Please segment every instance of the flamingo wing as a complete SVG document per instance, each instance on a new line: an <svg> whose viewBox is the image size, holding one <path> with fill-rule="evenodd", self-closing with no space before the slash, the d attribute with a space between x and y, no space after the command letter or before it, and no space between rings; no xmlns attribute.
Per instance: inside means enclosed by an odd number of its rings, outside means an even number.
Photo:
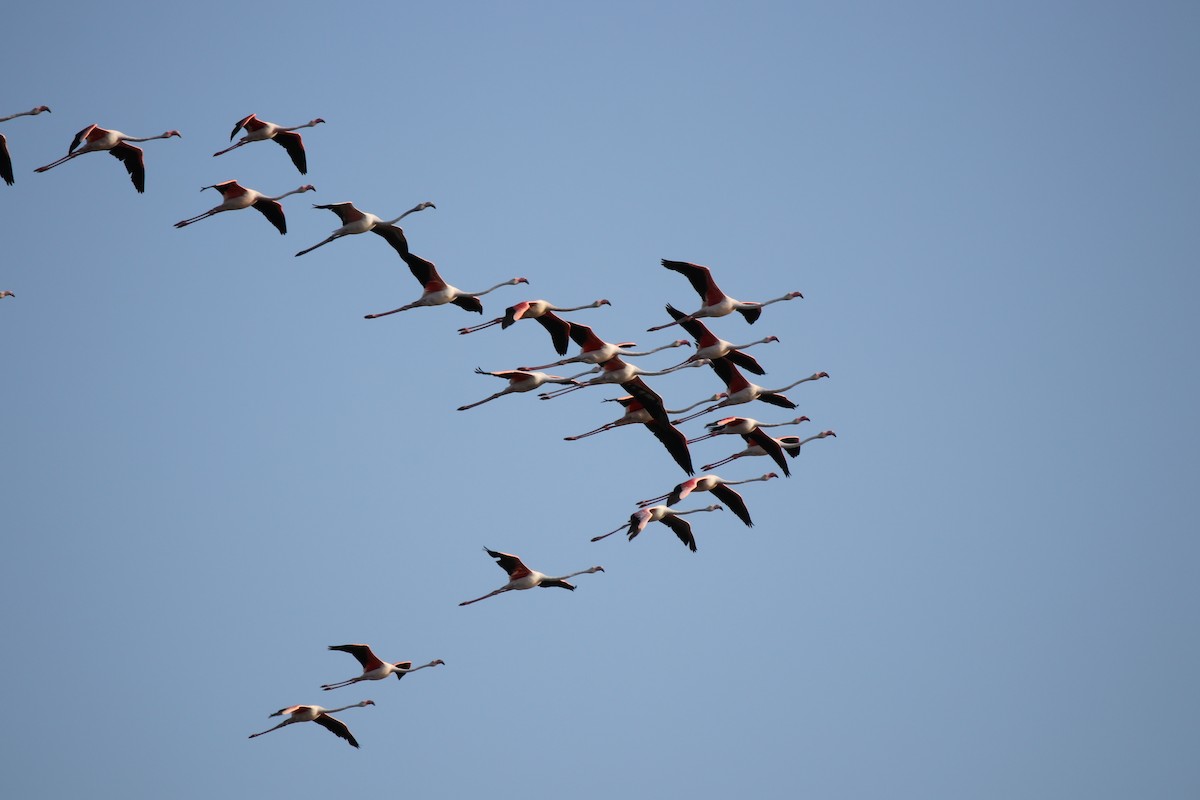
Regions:
<svg viewBox="0 0 1200 800"><path fill-rule="evenodd" d="M400 255L408 266L413 275L423 287L434 281L444 284L434 264L427 260L409 252L405 249Z"/></svg>
<svg viewBox="0 0 1200 800"><path fill-rule="evenodd" d="M408 251L408 244L402 228L396 226L383 224L377 224L372 228L372 232L382 237L403 257Z"/></svg>
<svg viewBox="0 0 1200 800"><path fill-rule="evenodd" d="M368 645L364 644L344 644L346 645L329 646L327 649L349 653L358 661L365 671L370 671L382 666L384 662L376 656Z"/></svg>
<svg viewBox="0 0 1200 800"><path fill-rule="evenodd" d="M707 327L704 323L696 319L680 322L680 326L697 341L699 346L708 346L715 343L717 338ZM684 319L687 315L675 308L671 304L667 304L666 309L669 315L677 321Z"/></svg>
<svg viewBox="0 0 1200 800"><path fill-rule="evenodd" d="M226 199L242 195L246 192L245 188L240 186L235 180L230 180L203 188L212 188L216 190Z"/></svg>
<svg viewBox="0 0 1200 800"><path fill-rule="evenodd" d="M757 399L772 405L790 409L795 409L797 405L781 394L773 392L762 392Z"/></svg>
<svg viewBox="0 0 1200 800"><path fill-rule="evenodd" d="M68 154L72 152L83 142L85 138L89 136L92 131L96 130L98 126L95 123L78 132L74 137L68 151Z"/></svg>
<svg viewBox="0 0 1200 800"><path fill-rule="evenodd" d="M412 661L396 662L393 666L400 670L411 670L412 666ZM393 672L397 679L402 679L406 673L404 672Z"/></svg>
<svg viewBox="0 0 1200 800"><path fill-rule="evenodd" d="M707 267L687 262L674 261L662 259L661 263L663 267L681 273L686 277L705 303L709 303L709 293L716 291L718 298L722 295L721 290L716 285L711 276L711 272Z"/></svg>
<svg viewBox="0 0 1200 800"><path fill-rule="evenodd" d="M510 578L514 580L529 574L532 572L521 560L518 556L497 551L493 551L485 547L485 551L493 558L496 559L499 566L509 574Z"/></svg>
<svg viewBox="0 0 1200 800"><path fill-rule="evenodd" d="M352 747L359 748L359 744L344 723L327 714L320 714L314 721L340 738L346 740Z"/></svg>
<svg viewBox="0 0 1200 800"><path fill-rule="evenodd" d="M449 302L469 312L483 313L483 303L476 297L465 295L458 295Z"/></svg>
<svg viewBox="0 0 1200 800"><path fill-rule="evenodd" d="M693 552L697 552L697 547L691 526L688 521L676 515L672 514L667 516L659 521L672 530L679 539L684 544Z"/></svg>
<svg viewBox="0 0 1200 800"><path fill-rule="evenodd" d="M680 431L669 423L663 423L656 421L643 423L667 450L678 465L689 475L695 474L690 452L687 445L687 437Z"/></svg>
<svg viewBox="0 0 1200 800"><path fill-rule="evenodd" d="M248 131L262 126L261 123L253 128L251 128L252 123L257 122L254 114L251 114L236 122L234 127L230 135L230 142L244 126Z"/></svg>
<svg viewBox="0 0 1200 800"><path fill-rule="evenodd" d="M109 151L111 155L122 162L130 176L133 184L139 193L143 193L145 188L144 151L141 149L126 142L121 142Z"/></svg>
<svg viewBox="0 0 1200 800"><path fill-rule="evenodd" d="M780 442L760 428L756 427L751 431L741 437L749 444L754 444L761 448L766 455L770 456L781 469L785 476L791 476L784 454L784 449Z"/></svg>
<svg viewBox="0 0 1200 800"><path fill-rule="evenodd" d="M754 357L740 350L732 350L723 357L734 364L756 375L765 375L765 371Z"/></svg>
<svg viewBox="0 0 1200 800"><path fill-rule="evenodd" d="M572 591L574 591L576 587L565 580L559 579L552 579L548 580L543 580L538 587L545 588L551 587L556 588L563 588Z"/></svg>
<svg viewBox="0 0 1200 800"><path fill-rule="evenodd" d="M590 327L585 325L572 322L569 329L569 337L579 346L585 350L592 349L596 349L603 345L603 341L598 338Z"/></svg>
<svg viewBox="0 0 1200 800"><path fill-rule="evenodd" d="M570 339L569 335L572 324L557 316L552 312L547 311L535 320L550 334L555 351L561 356L567 353Z"/></svg>
<svg viewBox="0 0 1200 800"><path fill-rule="evenodd" d="M14 176L11 158L6 143L6 139L3 134L0 134L0 177L9 185L14 185Z"/></svg>
<svg viewBox="0 0 1200 800"><path fill-rule="evenodd" d="M725 384L727 388L727 392L731 394L748 386L748 382L733 363L726 357L710 360L709 365Z"/></svg>
<svg viewBox="0 0 1200 800"><path fill-rule="evenodd" d="M254 203L253 207L261 213L282 234L287 234L286 221L282 206L278 202L263 198Z"/></svg>
<svg viewBox="0 0 1200 800"><path fill-rule="evenodd" d="M740 308L736 309L746 320L750 324L754 324L761 315L762 311L761 307L755 306L756 307L744 308Z"/></svg>
<svg viewBox="0 0 1200 800"><path fill-rule="evenodd" d="M306 155L301 135L295 132L279 131L272 139L287 151L293 163L302 175L307 173Z"/></svg>
<svg viewBox="0 0 1200 800"><path fill-rule="evenodd" d="M741 495L735 490L724 484L720 484L710 490L712 494L726 504L729 509L748 527L752 527L753 525L748 509Z"/></svg>
<svg viewBox="0 0 1200 800"><path fill-rule="evenodd" d="M634 378L621 384L622 388L626 390L631 396L639 401L644 409L649 412L653 420L662 424L669 425L669 418L663 406L663 400L657 393L646 384L642 378L635 376Z"/></svg>
<svg viewBox="0 0 1200 800"><path fill-rule="evenodd" d="M345 225L363 218L363 213L356 208L351 202L343 202L334 204L313 204L314 208L330 210L337 215L341 222Z"/></svg>

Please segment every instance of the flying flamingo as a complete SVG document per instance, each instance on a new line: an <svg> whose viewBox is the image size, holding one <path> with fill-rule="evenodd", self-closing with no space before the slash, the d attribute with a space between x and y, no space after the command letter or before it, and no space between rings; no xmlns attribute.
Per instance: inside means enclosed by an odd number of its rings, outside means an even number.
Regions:
<svg viewBox="0 0 1200 800"><path fill-rule="evenodd" d="M4 135L0 133L0 177L9 185L14 185L14 176L12 163ZM0 122L5 122L21 116L36 115L45 112L52 112L48 106L39 106L29 111L21 112L4 117L0 117Z"/></svg>
<svg viewBox="0 0 1200 800"><path fill-rule="evenodd" d="M754 357L741 351L758 344L780 341L777 337L772 335L746 344L733 344L714 335L703 322L697 319L686 319L687 315L668 304L666 308L669 314L696 340L697 350L687 360L698 360L702 358L713 360L726 357L735 364L757 375L764 375L765 371Z"/></svg>
<svg viewBox="0 0 1200 800"><path fill-rule="evenodd" d="M535 319L544 327L551 336L556 352L564 356L568 348L570 323L555 315L554 311L567 312L599 307L612 304L606 299L601 299L587 305L576 307L556 307L544 300L524 301L506 309L504 316L475 326L460 328L458 334L470 334L500 324L502 329L506 329L521 319Z"/></svg>
<svg viewBox="0 0 1200 800"><path fill-rule="evenodd" d="M208 189L215 189L225 198L222 203L202 214L176 223L174 227L181 228L221 212L244 209L252 207L259 211L282 234L287 234L286 221L282 207L278 201L290 195L316 190L313 185L305 185L276 197L267 197L254 190L243 187L234 180L229 180L218 184L202 187L201 191Z"/></svg>
<svg viewBox="0 0 1200 800"><path fill-rule="evenodd" d="M509 384L506 388L482 400L458 407L459 411L466 410L498 398L506 394L513 393L527 392L537 388L546 383L567 384L577 384L574 378L565 378L540 372L516 370L489 372L477 367L474 372L483 375L489 375L508 380Z"/></svg>
<svg viewBox="0 0 1200 800"><path fill-rule="evenodd" d="M625 425L641 423L656 437L686 474L692 475L694 470L686 436L670 423L667 415L679 412L663 409L662 398L637 377L623 386L636 393L613 399L624 406L626 412L620 419L583 434L564 437L565 441L574 441Z"/></svg>
<svg viewBox="0 0 1200 800"><path fill-rule="evenodd" d="M736 367L725 359L719 359L709 363L726 384L726 392L716 396L724 395L724 399L700 411L674 421L676 425L698 417L717 409L759 400L777 406L794 409L797 405L780 393L803 383L829 377L827 372L819 372L798 380L786 386L775 389L766 389L750 382L744 378Z"/></svg>
<svg viewBox="0 0 1200 800"><path fill-rule="evenodd" d="M15 293L9 290L2 290L0 293L0 299L7 297L16 297Z"/></svg>
<svg viewBox="0 0 1200 800"><path fill-rule="evenodd" d="M625 363L620 357L614 357L605 362L601 366L582 374L587 374L600 370L602 374L597 377L570 387L540 394L540 398L544 400L551 399L570 392L590 386L610 384L625 384L640 376L654 376L667 374L686 368L704 366L709 362L701 361L681 364L663 370L653 371L645 371L633 365Z"/></svg>
<svg viewBox="0 0 1200 800"><path fill-rule="evenodd" d="M297 258L335 240L344 236L364 233L369 231L381 236L403 257L408 251L408 245L401 228L395 227L395 223L412 213L437 206L427 201L419 204L393 219L385 221L373 214L360 211L350 202L320 205L314 204L313 208L330 210L337 215L343 224L324 240L313 246L296 253Z"/></svg>
<svg viewBox="0 0 1200 800"><path fill-rule="evenodd" d="M330 714L357 707L363 707L376 704L371 700L364 700L356 704L334 709L326 709L317 705L298 705L282 709L269 715L273 717L287 714L291 716L271 729L250 735L248 738L254 738L276 730L290 724L302 722L315 722L333 733L340 738L345 739L351 746L358 748L359 744L350 732L347 726L339 720L333 718Z"/></svg>
<svg viewBox="0 0 1200 800"><path fill-rule="evenodd" d="M748 510L740 494L729 487L735 485L778 478L778 474L771 472L759 477L737 481L728 481L715 475L705 475L689 479L677 485L670 493L646 500L638 501L638 505L644 507L650 506L662 500L666 500L666 505L673 506L693 492L708 491L727 505L746 526L754 526Z"/></svg>
<svg viewBox="0 0 1200 800"><path fill-rule="evenodd" d="M461 602L460 606L468 605L511 590L523 590L538 587L552 587L563 588L573 591L577 588L566 580L578 575L605 571L602 566L596 566L560 577L551 577L530 569L517 556L490 550L485 547L485 551L509 574L509 581L506 585L481 597L472 600Z"/></svg>
<svg viewBox="0 0 1200 800"><path fill-rule="evenodd" d="M260 120L252 114L236 122L230 136L231 142L240 130L245 129L246 133L237 143L212 155L216 157L252 142L272 139L287 151L292 161L301 174L307 174L306 155L301 135L294 131L324 123L323 119L318 118L302 125L291 127L284 127Z"/></svg>
<svg viewBox="0 0 1200 800"><path fill-rule="evenodd" d="M748 323L753 324L761 314L761 309L770 304L804 297L800 292L791 292L783 296L762 302L740 301L725 294L714 281L708 268L697 264L663 259L661 262L663 267L683 274L691 283L702 299L703 305L696 311L665 324L649 328L648 331L655 331L701 317L718 317L727 315L735 311L743 315Z"/></svg>
<svg viewBox="0 0 1200 800"><path fill-rule="evenodd" d="M374 319L420 307L430 307L451 303L467 311L482 314L483 307L479 297L504 286L528 283L528 278L516 277L478 292L465 292L445 282L439 274L435 265L429 261L405 250L400 255L408 265L411 272L422 285L424 290L422 296L413 302L389 311L365 315L365 319Z"/></svg>
<svg viewBox="0 0 1200 800"><path fill-rule="evenodd" d="M552 368L570 363L600 364L616 356L627 357L645 356L666 349L688 345L687 340L677 340L669 344L643 352L632 351L627 348L636 346L634 342L609 343L596 336L590 327L572 322L569 331L570 338L581 347L581 352L575 356L537 367L526 367L526 369L543 369Z"/></svg>
<svg viewBox="0 0 1200 800"><path fill-rule="evenodd" d="M749 446L743 455L769 455L779 465L785 476L790 476L790 471L784 456L784 450L794 457L789 444L784 444L785 440L799 441L798 437L786 437L777 440L761 429L798 424L809 420L808 416L800 416L788 422L776 423L761 423L754 419L741 417L729 417L707 425L709 433L687 441L690 444L721 435L737 434L743 436ZM702 468L707 470L717 465L710 465ZM798 453L799 446L795 445ZM721 464L729 462L724 460Z"/></svg>
<svg viewBox="0 0 1200 800"><path fill-rule="evenodd" d="M658 505L641 509L631 514L628 521L611 532L591 538L593 543L626 529L629 542L646 528L649 523L655 521L661 522L671 529L680 540L693 552L698 551L691 525L680 517L687 514L723 510L722 506L716 505L684 511L675 511L665 505Z"/></svg>
<svg viewBox="0 0 1200 800"><path fill-rule="evenodd" d="M775 454L784 452L793 459L799 455L802 445L814 440L837 435L832 431L825 431L802 440L797 436L789 436L773 438L762 432L762 437L753 437L747 434L743 437L748 445L745 449L726 458L708 465L703 466L702 469L709 470L725 465L741 457L771 455L778 463L782 463L782 455ZM789 471L784 467L784 475L790 475ZM763 438L769 440L772 444L764 443Z"/></svg>
<svg viewBox="0 0 1200 800"><path fill-rule="evenodd" d="M107 151L123 163L137 191L143 194L145 185L144 151L134 146L129 142L142 142L173 137L182 137L178 130L167 131L159 135L141 138L131 137L119 131L104 129L93 124L77 133L70 146L68 155L49 164L34 170L40 173L49 170L85 153Z"/></svg>
<svg viewBox="0 0 1200 800"><path fill-rule="evenodd" d="M407 661L392 663L384 662L378 658L367 644L344 644L346 645L329 646L329 650L347 652L354 656L363 667L363 675L343 681L322 686L322 690L330 690L351 685L361 681L385 679L394 674L399 680L405 675L423 668L444 665L444 661L438 659L414 668L411 661Z"/></svg>

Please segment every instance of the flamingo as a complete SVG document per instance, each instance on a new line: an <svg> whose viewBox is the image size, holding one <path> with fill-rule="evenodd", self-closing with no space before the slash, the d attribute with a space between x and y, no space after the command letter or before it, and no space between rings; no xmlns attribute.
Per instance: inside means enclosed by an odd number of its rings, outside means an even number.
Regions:
<svg viewBox="0 0 1200 800"><path fill-rule="evenodd" d="M599 367L583 374L601 370L601 375L585 382L564 389L560 389L541 394L540 398L544 400L551 399L576 390L592 386L617 383L623 385L631 382L635 378L641 376L654 376L668 374L685 368L705 366L708 361L700 361L681 364L663 370L653 371L645 371L633 365L627 364L619 357L613 357Z"/></svg>
<svg viewBox="0 0 1200 800"><path fill-rule="evenodd" d="M686 436L670 424L667 414L679 412L663 409L662 399L640 379L635 377L632 381L622 385L634 394L610 400L622 404L625 408L625 413L620 419L583 434L564 437L565 441L574 441L625 425L641 423L656 437L686 474L692 475L694 470Z"/></svg>
<svg viewBox="0 0 1200 800"><path fill-rule="evenodd" d="M458 407L459 411L466 410L498 398L506 394L527 392L537 388L546 383L567 384L574 384L578 382L573 378L565 378L540 372L517 370L487 372L476 366L475 373L483 375L489 375L508 380L509 384L506 388L482 400Z"/></svg>
<svg viewBox="0 0 1200 800"><path fill-rule="evenodd" d="M606 299L601 299L586 305L575 307L556 307L544 300L524 301L506 309L504 316L470 327L460 328L458 332L463 335L479 331L500 324L502 329L506 329L521 319L535 319L544 327L551 336L556 352L560 355L565 355L568 347L570 323L555 315L554 311L567 312L599 307L612 304Z"/></svg>
<svg viewBox="0 0 1200 800"><path fill-rule="evenodd" d="M230 136L231 142L239 130L245 129L246 133L237 143L212 155L216 157L252 142L269 140L273 140L287 151L292 161L301 174L307 174L306 155L301 135L293 132L326 122L320 118L314 119L307 123L292 127L284 127L260 120L252 114L236 122Z"/></svg>
<svg viewBox="0 0 1200 800"><path fill-rule="evenodd" d="M467 311L482 314L483 307L479 297L504 286L528 283L528 278L516 277L478 292L465 292L445 282L439 274L435 265L431 262L405 250L401 255L412 273L424 288L422 296L413 302L389 311L365 315L364 319L374 319L416 308L436 306L451 303Z"/></svg>
<svg viewBox="0 0 1200 800"><path fill-rule="evenodd" d="M176 223L174 227L181 228L221 212L252 207L259 211L282 234L287 234L286 221L282 207L278 201L290 195L316 190L313 185L305 185L276 197L267 197L254 190L243 187L234 180L229 180L218 184L202 187L201 191L208 189L216 189L224 199L222 203L202 214Z"/></svg>
<svg viewBox="0 0 1200 800"><path fill-rule="evenodd" d="M344 236L364 233L369 231L381 236L403 257L408 251L408 245L401 228L395 227L395 223L412 213L437 206L427 201L419 204L393 219L385 221L373 214L362 212L349 202L320 205L314 204L313 208L330 210L337 215L343 224L324 240L313 246L296 253L296 258Z"/></svg>
<svg viewBox="0 0 1200 800"><path fill-rule="evenodd" d="M627 349L636 346L634 342L609 343L596 336L590 327L572 322L569 329L569 336L582 349L578 355L549 364L525 369L547 369L574 363L600 364L616 356L626 357L636 357L649 355L666 349L688 345L687 340L679 340L647 351L637 352Z"/></svg>
<svg viewBox="0 0 1200 800"><path fill-rule="evenodd" d="M691 478L679 484L670 493L646 500L638 501L638 505L642 507L650 506L662 500L666 500L666 505L673 506L693 492L708 491L727 505L732 511L746 526L751 527L753 523L744 501L739 493L729 487L730 486L778 478L778 474L771 472L759 477L737 481L729 481L712 474Z"/></svg>
<svg viewBox="0 0 1200 800"><path fill-rule="evenodd" d="M815 373L778 389L767 389L752 383L745 379L734 365L725 359L719 359L709 363L726 384L726 393L718 393L717 397L724 395L724 399L700 411L674 421L674 424L680 424L703 415L717 409L758 400L777 406L794 409L797 405L780 393L803 383L830 377L827 372Z"/></svg>
<svg viewBox="0 0 1200 800"><path fill-rule="evenodd" d="M809 420L808 416L800 416L788 422L776 423L761 423L754 419L741 417L729 417L707 425L709 433L688 441L689 444L705 440L719 435L734 434L742 435L749 446L743 455L770 455L787 477L791 475L784 455L784 450L794 457L794 454L784 442L793 440L799 441L797 437L786 437L775 439L765 432L762 428L777 427L798 424ZM717 465L710 465L702 468L707 470Z"/></svg>
<svg viewBox="0 0 1200 800"><path fill-rule="evenodd" d="M0 133L0 177L9 185L14 185L14 176L12 163L4 135ZM27 111L14 114L4 117L0 117L0 122L5 122L21 116L36 115L45 112L51 112L50 108L43 105Z"/></svg>
<svg viewBox="0 0 1200 800"><path fill-rule="evenodd" d="M362 675L343 681L321 686L322 690L330 690L351 685L361 681L385 679L394 674L399 680L407 674L428 667L444 665L444 661L438 659L414 668L411 661L407 661L392 663L384 662L378 658L367 644L344 644L346 645L328 646L329 650L347 652L354 656L363 667Z"/></svg>
<svg viewBox="0 0 1200 800"><path fill-rule="evenodd" d="M281 709L268 716L273 717L289 714L289 718L272 728L255 734L251 734L248 738L254 738L276 730L290 724L302 722L315 722L333 733L340 738L344 739L352 746L358 749L359 745L344 723L334 718L330 714L357 707L363 707L376 704L371 700L364 700L358 703L335 709L326 709L318 705L298 705Z"/></svg>
<svg viewBox="0 0 1200 800"><path fill-rule="evenodd" d="M668 323L646 329L652 332L701 317L718 317L727 315L735 311L743 315L748 323L752 324L760 317L762 308L773 303L804 297L800 292L791 292L783 296L762 302L740 301L725 294L714 281L708 268L697 264L663 259L661 263L663 267L680 273L687 277L701 298L703 303L700 309Z"/></svg>
<svg viewBox="0 0 1200 800"><path fill-rule="evenodd" d="M757 375L764 375L765 371L754 357L740 351L755 345L779 341L778 337L772 335L746 344L733 344L714 335L703 322L697 319L686 319L687 315L668 304L666 308L669 314L696 340L697 350L687 360L697 360L703 358L714 360L725 357L735 364Z"/></svg>
<svg viewBox="0 0 1200 800"><path fill-rule="evenodd" d="M698 551L691 525L680 517L687 514L723 510L722 506L716 505L684 511L675 511L665 505L658 505L641 509L631 514L628 521L612 531L592 538L591 542L596 542L626 528L629 542L646 528L649 523L655 521L661 522L671 529L680 540L693 552Z"/></svg>
<svg viewBox="0 0 1200 800"><path fill-rule="evenodd" d="M703 466L702 469L709 470L725 465L741 457L771 455L779 463L783 463L782 452L793 458L798 456L803 445L808 442L836 435L831 429L802 440L797 436L788 436L776 438L769 437L763 432L761 437L754 437L749 434L743 437L748 445L745 449L726 458L708 465ZM785 465L783 469L785 476L791 475ZM774 444L768 444L764 439Z"/></svg>
<svg viewBox="0 0 1200 800"><path fill-rule="evenodd" d="M9 290L0 290L0 299L7 297L16 297L15 293Z"/></svg>
<svg viewBox="0 0 1200 800"><path fill-rule="evenodd" d="M504 586L476 599L462 602L458 605L465 606L511 590L523 590L538 587L556 587L574 591L576 587L566 581L570 578L579 575L605 571L600 565L559 577L551 577L530 569L524 564L518 556L491 550L485 547L485 551L509 574L509 582Z"/></svg>
<svg viewBox="0 0 1200 800"><path fill-rule="evenodd" d="M143 194L145 186L144 151L130 143L182 136L178 130L171 130L155 136L139 138L129 136L119 131L104 129L93 123L76 134L69 148L68 155L49 164L34 170L39 173L49 170L85 153L107 151L123 163L137 191Z"/></svg>

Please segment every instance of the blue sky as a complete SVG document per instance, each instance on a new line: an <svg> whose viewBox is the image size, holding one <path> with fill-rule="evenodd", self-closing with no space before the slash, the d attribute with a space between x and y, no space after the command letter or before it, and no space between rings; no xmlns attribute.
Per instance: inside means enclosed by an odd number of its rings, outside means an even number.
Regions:
<svg viewBox="0 0 1200 800"><path fill-rule="evenodd" d="M652 795L860 798L1194 796L1198 668L1195 503L1195 353L1198 13L1192 4L606 4L582 10L538 3L338 9L330 4L209 4L185 9L135 2L113 11L22 6L8 13L3 116L46 103L54 112L3 123L18 182L0 188L4 235L0 308L3 520L8 732L0 760L13 797L329 795L338 790L435 796L518 796L526 783L581 798ZM685 477L646 431L625 428L575 443L561 440L616 418L615 390L588 389L548 402L518 395L458 413L502 384L474 373L554 360L540 326L455 335L478 318L451 306L363 321L419 296L418 284L379 237L354 236L294 259L338 225L311 204L346 200L387 219L425 199L438 206L404 221L411 248L466 290L522 275L531 282L485 296L485 320L519 299L614 303L576 316L607 339L665 344L663 303L694 309L697 296L660 258L707 263L730 295L751 300L802 290L805 300L769 307L755 326L727 317L711 327L731 341L780 336L755 352L770 388L822 369L833 377L792 389L808 435L831 427L839 436L806 446L789 479L746 487L753 530L726 513L694 516L696 555L658 524L635 540L588 541ZM116 161L92 154L38 175L91 122L141 137L179 128L184 138L146 143L147 192L139 197ZM312 182L318 191L286 199L287 237L248 211L172 228L220 200L199 187L231 179L273 195ZM284 125L327 119L305 134L310 174L300 177L278 146L257 143L215 159L235 121L252 112ZM481 547L518 553L552 575L604 564L574 591L520 591L459 608L505 581ZM340 714L363 745L358 752L311 724L247 741L274 709L297 703L343 706L366 697L378 705ZM325 646L366 641L387 659L447 662L407 678L322 693L318 686L356 674L354 660ZM720 390L709 370L688 370L652 383L672 407ZM720 438L692 446L698 465L740 449ZM763 474L766 459L743 459L719 471L731 480ZM744 412L767 422L795 416L761 404ZM638 364L656 370L683 357L672 350Z"/></svg>

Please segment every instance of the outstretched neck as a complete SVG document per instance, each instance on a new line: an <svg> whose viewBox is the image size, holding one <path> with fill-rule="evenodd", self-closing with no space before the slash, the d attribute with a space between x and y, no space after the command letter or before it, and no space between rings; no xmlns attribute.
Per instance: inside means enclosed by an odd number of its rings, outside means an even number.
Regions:
<svg viewBox="0 0 1200 800"><path fill-rule="evenodd" d="M168 131L161 134L153 136L139 138L135 137L124 137L122 141L131 142L143 142L158 139L168 138L172 136L180 136L179 131Z"/></svg>

